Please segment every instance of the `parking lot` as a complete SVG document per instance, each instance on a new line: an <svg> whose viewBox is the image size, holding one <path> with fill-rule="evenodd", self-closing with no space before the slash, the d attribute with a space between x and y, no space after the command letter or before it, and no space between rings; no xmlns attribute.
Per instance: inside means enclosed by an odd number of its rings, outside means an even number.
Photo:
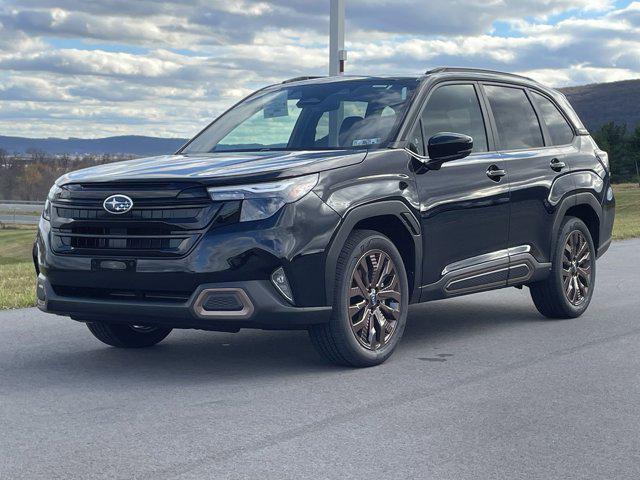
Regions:
<svg viewBox="0 0 640 480"><path fill-rule="evenodd" d="M598 283L592 305L583 318L563 321L545 321L534 308L527 290L510 289L413 307L402 344L389 362L377 368L357 370L327 366L313 350L305 332L242 331L238 334L176 331L163 343L153 349L124 351L106 347L94 339L82 324L31 309L0 312L0 478L176 478L255 479L440 478L463 479L637 478L640 467L640 240L616 242L598 265Z"/></svg>

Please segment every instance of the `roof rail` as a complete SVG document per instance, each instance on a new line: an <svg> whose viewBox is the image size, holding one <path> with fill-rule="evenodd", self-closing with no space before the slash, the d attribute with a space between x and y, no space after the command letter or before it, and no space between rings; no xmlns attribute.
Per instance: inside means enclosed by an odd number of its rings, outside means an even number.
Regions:
<svg viewBox="0 0 640 480"><path fill-rule="evenodd" d="M426 75L437 73L448 72L462 72L479 73L496 74L525 79L531 81L536 81L528 77L524 76L510 73L486 69L475 68L459 67L438 67L426 71L425 74Z"/></svg>
<svg viewBox="0 0 640 480"><path fill-rule="evenodd" d="M286 80L285 80L280 83L285 84L300 81L317 79L320 78L324 78L321 76L298 76L300 77L296 77Z"/></svg>

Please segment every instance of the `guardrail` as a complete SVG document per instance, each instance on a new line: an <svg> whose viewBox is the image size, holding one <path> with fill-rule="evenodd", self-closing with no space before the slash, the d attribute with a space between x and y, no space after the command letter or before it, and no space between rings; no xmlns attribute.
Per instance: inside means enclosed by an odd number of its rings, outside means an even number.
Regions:
<svg viewBox="0 0 640 480"><path fill-rule="evenodd" d="M44 201L34 201L14 200L0 200L0 205L33 205L44 206Z"/></svg>
<svg viewBox="0 0 640 480"><path fill-rule="evenodd" d="M0 200L0 224L5 225L36 225L39 221L40 213L44 207L44 202L13 200Z"/></svg>

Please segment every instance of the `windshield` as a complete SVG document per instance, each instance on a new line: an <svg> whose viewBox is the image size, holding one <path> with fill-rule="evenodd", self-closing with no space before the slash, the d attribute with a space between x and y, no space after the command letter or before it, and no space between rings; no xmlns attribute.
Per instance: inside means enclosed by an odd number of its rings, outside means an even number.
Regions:
<svg viewBox="0 0 640 480"><path fill-rule="evenodd" d="M261 91L232 108L201 133L183 149L181 153L208 153L225 151L304 150L379 148L385 146L400 120L418 84L417 79L367 79L296 85L282 85Z"/></svg>

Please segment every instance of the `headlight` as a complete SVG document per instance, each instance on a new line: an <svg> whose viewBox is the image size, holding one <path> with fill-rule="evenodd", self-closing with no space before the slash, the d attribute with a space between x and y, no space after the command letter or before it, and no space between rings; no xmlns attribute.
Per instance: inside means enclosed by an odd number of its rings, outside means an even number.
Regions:
<svg viewBox="0 0 640 480"><path fill-rule="evenodd" d="M51 218L51 204L49 199L48 198L45 202L45 203L42 215L45 220L50 220Z"/></svg>
<svg viewBox="0 0 640 480"><path fill-rule="evenodd" d="M54 184L48 193L42 215L45 220L50 220L51 214L51 200L56 199L54 198L59 198L61 194L63 189L56 184Z"/></svg>
<svg viewBox="0 0 640 480"><path fill-rule="evenodd" d="M221 187L209 187L208 191L213 201L222 201L243 200L240 221L249 221L265 219L273 215L286 204L295 202L305 196L314 188L318 181L318 173L301 177L266 183L259 183L248 185Z"/></svg>

